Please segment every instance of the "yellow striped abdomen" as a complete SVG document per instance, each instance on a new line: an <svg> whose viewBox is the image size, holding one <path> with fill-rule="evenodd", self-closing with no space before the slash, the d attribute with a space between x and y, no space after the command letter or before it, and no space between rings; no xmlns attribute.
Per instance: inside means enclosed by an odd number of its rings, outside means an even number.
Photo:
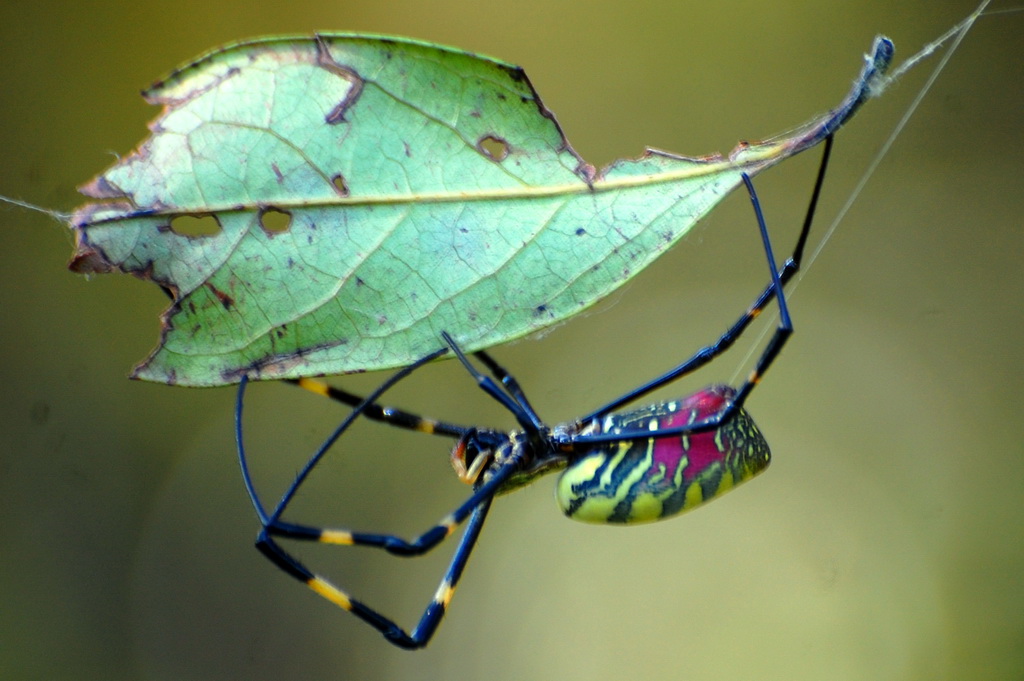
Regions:
<svg viewBox="0 0 1024 681"><path fill-rule="evenodd" d="M556 493L557 501L565 514L579 521L599 523L633 523L654 521L686 511L722 494L765 469L770 461L769 447L748 413L741 410L721 428L700 433L631 439L596 445L571 464L559 477ZM609 415L600 426L600 432L632 434L680 426L699 421L718 413L734 396L729 386L712 386L678 402L659 403L631 412Z"/></svg>

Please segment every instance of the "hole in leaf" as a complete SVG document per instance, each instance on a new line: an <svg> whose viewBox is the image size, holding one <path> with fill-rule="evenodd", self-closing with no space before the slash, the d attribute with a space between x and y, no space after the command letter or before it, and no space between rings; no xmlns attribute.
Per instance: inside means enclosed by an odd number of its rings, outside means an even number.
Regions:
<svg viewBox="0 0 1024 681"><path fill-rule="evenodd" d="M348 197L350 193L344 177L342 174L338 173L332 177L331 182L341 197Z"/></svg>
<svg viewBox="0 0 1024 681"><path fill-rule="evenodd" d="M207 214L202 216L186 215L178 216L173 218L170 225L172 231L179 235L191 237L210 236L215 235L221 232L221 227L216 218L212 215Z"/></svg>
<svg viewBox="0 0 1024 681"><path fill-rule="evenodd" d="M480 139L477 145L478 150L493 161L500 162L504 160L509 154L509 144L504 140L492 135L488 135Z"/></svg>
<svg viewBox="0 0 1024 681"><path fill-rule="evenodd" d="M269 233L281 233L288 230L292 219L290 213L270 207L262 210L259 217L260 223L264 230Z"/></svg>

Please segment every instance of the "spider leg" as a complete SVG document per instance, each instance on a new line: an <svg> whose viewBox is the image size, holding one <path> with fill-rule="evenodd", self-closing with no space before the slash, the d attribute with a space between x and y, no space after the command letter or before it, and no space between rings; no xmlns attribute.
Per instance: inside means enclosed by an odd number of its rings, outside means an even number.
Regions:
<svg viewBox="0 0 1024 681"><path fill-rule="evenodd" d="M375 402L368 402L362 410L363 417L397 427L424 433L458 438L469 432L472 428L425 417L392 407L379 405ZM298 379L285 379L286 382L313 393L356 408L365 401L363 397L316 379L303 377Z"/></svg>
<svg viewBox="0 0 1024 681"><path fill-rule="evenodd" d="M281 570L302 582L322 597L355 615L378 630L394 645L410 649L423 647L429 642L443 617L484 523L495 493L521 466L525 454L509 442L507 456L461 505L428 530L409 541L395 535L360 532L343 529L313 527L280 520L284 510L308 475L330 448L358 417L372 407L385 391L420 367L448 351L445 347L397 372L360 402L322 444L299 473L275 508L268 512L259 499L250 474L243 440L242 419L247 378L241 381L236 406L236 439L244 483L262 526L256 542L257 548ZM411 633L405 631L395 622L310 570L276 541L277 537L331 544L378 547L398 556L418 556L430 551L453 533L468 518L469 520L438 589ZM460 437L472 439L477 436L475 430L467 429ZM378 420L391 422L387 417Z"/></svg>
<svg viewBox="0 0 1024 681"><path fill-rule="evenodd" d="M465 530L435 595L425 608L418 623L411 633L375 609L354 598L324 578L313 573L294 557L288 553L264 529L257 542L257 548L283 571L307 585L317 594L359 618L380 632L392 644L405 649L417 649L428 645L447 609L469 557L478 538L494 496L478 496L474 494L471 500L478 499L478 504L472 511ZM438 543L439 539L419 552L425 552ZM293 538L313 538L295 534ZM291 536L279 529L274 532Z"/></svg>
<svg viewBox="0 0 1024 681"><path fill-rule="evenodd" d="M737 393L735 400L716 416L677 430L682 433L710 429L728 420L743 403L753 388L778 354L793 329L785 301L784 287L799 270L803 254L823 184L834 138L830 134L824 141L822 158L801 231L793 251L780 271L775 263L767 230L757 195L748 177L744 174L743 179L749 193L769 263L772 280L753 303L713 344L703 347L688 359L675 367L580 418L580 423L602 417L700 368L729 349L772 300L778 296L780 305L780 324L753 371ZM615 438L599 435L579 436L578 442L610 441Z"/></svg>
<svg viewBox="0 0 1024 681"><path fill-rule="evenodd" d="M481 350L474 353L474 356L478 358L488 369L494 377L498 379L519 405L523 407L526 412L531 415L531 419L535 424L541 422L535 411L517 380L506 369L490 356L487 352Z"/></svg>
<svg viewBox="0 0 1024 681"><path fill-rule="evenodd" d="M236 445L244 483L253 505L264 527L277 520L306 478L336 441L344 433L369 405L374 404L380 396L398 382L422 366L446 353L447 349L443 348L426 356L395 373L364 399L339 425L324 441L299 472L278 503L273 512L268 514L260 501L250 474L244 446L242 420L245 393L249 378L242 376L237 395L235 415L235 427Z"/></svg>
<svg viewBox="0 0 1024 681"><path fill-rule="evenodd" d="M470 362L451 335L444 331L440 335L469 373L473 376L479 387L510 411L523 429L532 434L539 434L544 428L544 424L527 400L516 380L484 351L475 353L508 389L508 391L502 390L491 378L474 367Z"/></svg>
<svg viewBox="0 0 1024 681"><path fill-rule="evenodd" d="M411 540L388 534L357 532L345 529L321 528L280 521L281 505L265 520L256 542L257 548L281 570L307 585L314 592L343 609L352 613L382 633L387 640L399 647L410 649L421 648L429 642L445 613L479 535L496 492L521 465L522 452L512 452L500 467L456 509L422 534ZM354 598L325 578L314 573L277 543L276 537L348 546L365 546L381 548L392 554L406 557L422 555L434 548L454 532L468 517L469 521L435 594L424 610L417 625L410 633L372 607Z"/></svg>
<svg viewBox="0 0 1024 681"><path fill-rule="evenodd" d="M370 402L363 407L362 415L366 418L397 427L424 433L453 437L463 437L472 428L425 417L392 407L380 405L375 402ZM283 379L288 383L313 393L356 408L365 401L363 397L318 379L303 377L296 379ZM526 409L528 413L536 414L516 379L484 350L473 353L505 387L517 403Z"/></svg>

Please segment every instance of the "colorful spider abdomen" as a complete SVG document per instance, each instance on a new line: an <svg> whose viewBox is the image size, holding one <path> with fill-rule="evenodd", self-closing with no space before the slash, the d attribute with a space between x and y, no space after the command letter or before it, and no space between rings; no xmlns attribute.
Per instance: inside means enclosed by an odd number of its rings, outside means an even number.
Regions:
<svg viewBox="0 0 1024 681"><path fill-rule="evenodd" d="M563 472L558 480L556 498L564 513L575 520L597 523L635 523L655 521L689 510L720 495L765 470L770 460L769 447L751 417L741 409L720 428L700 432L597 444ZM597 426L600 433L632 433L670 428L695 423L719 413L733 398L735 391L727 386L716 384L679 401L657 403L632 411L609 415Z"/></svg>

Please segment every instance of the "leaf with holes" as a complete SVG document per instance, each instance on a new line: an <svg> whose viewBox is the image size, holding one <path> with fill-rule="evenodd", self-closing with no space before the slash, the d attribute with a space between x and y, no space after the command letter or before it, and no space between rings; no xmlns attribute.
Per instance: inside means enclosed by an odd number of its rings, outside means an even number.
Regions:
<svg viewBox="0 0 1024 681"><path fill-rule="evenodd" d="M359 35L319 35L308 38L276 38L229 46L180 69L144 93L148 101L165 107L141 146L81 190L96 201L79 208L71 220L78 244L70 268L83 273L122 271L156 282L172 296L159 347L133 373L138 378L175 384L213 386L237 381L366 371L405 365L441 346L440 332L447 329L468 352L519 337L578 313L623 284L673 244L742 180L815 144L842 125L864 101L892 59L892 42L879 38L851 92L838 108L781 139L738 146L730 155L687 158L656 151L597 170L574 152L521 69L498 61L421 42Z"/></svg>

